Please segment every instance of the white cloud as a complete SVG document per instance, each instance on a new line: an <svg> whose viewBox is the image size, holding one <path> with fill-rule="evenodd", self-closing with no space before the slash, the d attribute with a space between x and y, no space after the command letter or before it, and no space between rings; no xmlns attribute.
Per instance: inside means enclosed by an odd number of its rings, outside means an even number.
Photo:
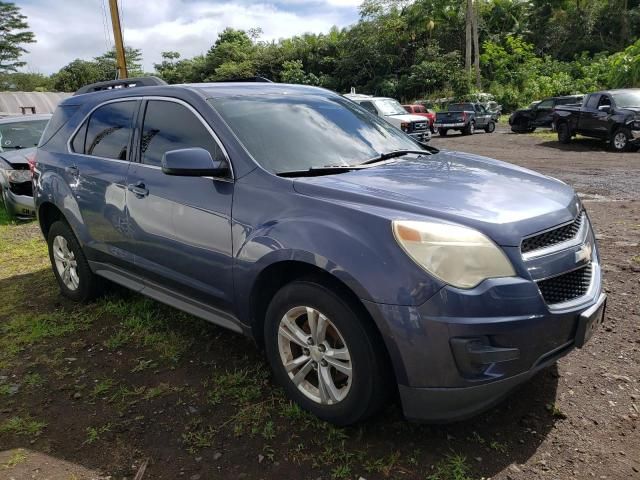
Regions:
<svg viewBox="0 0 640 480"><path fill-rule="evenodd" d="M263 40L274 40L308 32L327 32L333 25L346 26L357 19L357 6L362 0L223 0L215 2L196 0L155 0L151 2L132 0L120 0L125 44L142 49L145 70L153 71L153 63L160 61L162 51L171 50L179 51L186 58L206 52L216 39L218 33L227 27L246 29L256 27L263 28ZM47 73L52 73L76 58L90 59L106 51L112 43L111 25L108 19L107 0L81 0L60 2L53 0L23 0L20 6L37 38L37 43L28 46L29 53L24 58L28 65L23 70Z"/></svg>

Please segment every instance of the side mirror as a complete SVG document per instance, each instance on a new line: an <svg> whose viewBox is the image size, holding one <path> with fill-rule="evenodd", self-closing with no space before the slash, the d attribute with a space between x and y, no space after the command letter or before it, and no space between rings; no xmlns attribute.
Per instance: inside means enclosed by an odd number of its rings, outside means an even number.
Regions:
<svg viewBox="0 0 640 480"><path fill-rule="evenodd" d="M229 167L225 161L214 161L209 151L199 147L197 148L188 148L168 151L163 155L162 162L162 170L166 175L179 176L190 176L194 177L209 176L219 177L227 175L229 171Z"/></svg>
<svg viewBox="0 0 640 480"><path fill-rule="evenodd" d="M610 113L611 109L611 106L607 105L601 105L603 106L599 106L598 109L601 112Z"/></svg>

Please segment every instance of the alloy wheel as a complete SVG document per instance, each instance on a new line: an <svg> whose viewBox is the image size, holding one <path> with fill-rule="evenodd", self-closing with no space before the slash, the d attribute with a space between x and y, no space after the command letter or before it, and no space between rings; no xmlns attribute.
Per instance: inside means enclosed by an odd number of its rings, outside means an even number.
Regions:
<svg viewBox="0 0 640 480"><path fill-rule="evenodd" d="M352 372L351 355L342 335L333 322L318 310L307 306L297 306L287 311L280 321L278 332L278 347L281 361L289 378L302 394L314 402L324 405L334 405L345 399L352 385Z"/></svg>
<svg viewBox="0 0 640 480"><path fill-rule="evenodd" d="M626 148L627 142L627 137L625 133L623 132L619 132L615 134L613 142L616 150L623 150Z"/></svg>
<svg viewBox="0 0 640 480"><path fill-rule="evenodd" d="M78 275L77 262L74 253L69 248L67 240L63 236L59 235L54 238L53 245L53 255L56 268L60 278L65 286L70 290L74 291L78 289L80 280Z"/></svg>

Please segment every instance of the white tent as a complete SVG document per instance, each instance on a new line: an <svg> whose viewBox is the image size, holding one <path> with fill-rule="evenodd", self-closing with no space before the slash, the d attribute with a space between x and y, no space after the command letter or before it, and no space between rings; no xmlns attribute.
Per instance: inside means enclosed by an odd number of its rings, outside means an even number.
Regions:
<svg viewBox="0 0 640 480"><path fill-rule="evenodd" d="M53 113L59 102L71 95L70 93L48 92L0 92L0 116L7 115L34 114L42 114Z"/></svg>

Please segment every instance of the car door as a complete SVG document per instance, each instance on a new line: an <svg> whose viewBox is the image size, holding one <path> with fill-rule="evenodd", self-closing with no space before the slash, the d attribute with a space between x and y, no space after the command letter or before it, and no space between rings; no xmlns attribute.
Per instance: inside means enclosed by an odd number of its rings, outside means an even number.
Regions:
<svg viewBox="0 0 640 480"><path fill-rule="evenodd" d="M581 134L597 137L598 135L598 120L599 114L598 109L602 96L601 94L591 94L588 98L580 112L579 123L579 130Z"/></svg>
<svg viewBox="0 0 640 480"><path fill-rule="evenodd" d="M532 126L539 127L550 127L552 122L552 115L554 103L554 99L548 99L541 102L536 106L533 118Z"/></svg>
<svg viewBox="0 0 640 480"><path fill-rule="evenodd" d="M602 94L598 102L597 108L593 113L593 123L592 128L594 136L605 139L609 138L609 120L614 111L614 103L611 97L606 94ZM602 107L607 107L607 110L601 110Z"/></svg>
<svg viewBox="0 0 640 480"><path fill-rule="evenodd" d="M476 128L481 129L486 127L489 122L491 116L486 110L484 106L479 104L475 104L476 124Z"/></svg>
<svg viewBox="0 0 640 480"><path fill-rule="evenodd" d="M88 240L84 245L90 260L101 261L118 265L132 264L133 258L127 247L128 218L125 211L126 197L125 184L131 157L133 123L140 101L135 99L123 99L102 104L93 110L78 128L69 142L69 162L64 171L64 175L77 203Z"/></svg>
<svg viewBox="0 0 640 480"><path fill-rule="evenodd" d="M232 296L232 261L231 212L234 184L231 176L224 178L170 176L162 172L161 163L164 152L178 149L200 147L209 151L213 158L229 162L226 152L211 128L192 106L176 99L146 99L141 109L139 151L138 162L132 164L127 179L127 206L131 227L131 241L138 273L172 291L223 309L228 309Z"/></svg>

